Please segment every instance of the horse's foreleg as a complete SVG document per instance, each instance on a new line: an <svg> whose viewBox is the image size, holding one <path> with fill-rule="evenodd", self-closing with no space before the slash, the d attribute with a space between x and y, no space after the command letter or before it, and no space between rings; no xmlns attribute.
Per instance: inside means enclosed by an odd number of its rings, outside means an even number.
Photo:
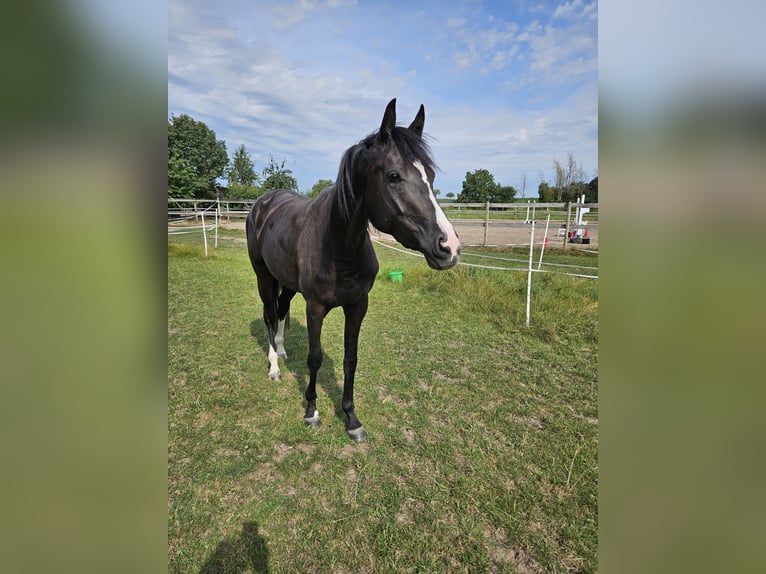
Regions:
<svg viewBox="0 0 766 574"><path fill-rule="evenodd" d="M366 295L357 304L344 307L345 318L344 341L344 359L343 363L344 373L344 383L342 407L347 416L347 425L346 429L349 436L354 442L362 442L366 440L367 433L355 414L354 399L354 380L357 363L358 339L362 321L368 309L368 299Z"/></svg>
<svg viewBox="0 0 766 574"><path fill-rule="evenodd" d="M327 310L323 305L313 302L307 302L307 322L309 341L309 351L307 361L307 365L309 369L309 382L306 389L305 396L307 403L307 408L304 417L304 423L313 428L319 427L320 421L319 413L316 407L316 400L317 396L316 389L317 375L322 363L323 357L321 346L321 332L324 318L327 314Z"/></svg>

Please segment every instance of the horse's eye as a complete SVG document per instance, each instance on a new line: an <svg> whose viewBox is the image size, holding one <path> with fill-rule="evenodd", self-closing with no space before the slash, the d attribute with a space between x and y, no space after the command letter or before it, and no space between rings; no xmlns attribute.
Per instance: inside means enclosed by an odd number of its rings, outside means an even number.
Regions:
<svg viewBox="0 0 766 574"><path fill-rule="evenodd" d="M396 171L392 171L387 174L387 179L389 183L398 183L402 180L400 173Z"/></svg>

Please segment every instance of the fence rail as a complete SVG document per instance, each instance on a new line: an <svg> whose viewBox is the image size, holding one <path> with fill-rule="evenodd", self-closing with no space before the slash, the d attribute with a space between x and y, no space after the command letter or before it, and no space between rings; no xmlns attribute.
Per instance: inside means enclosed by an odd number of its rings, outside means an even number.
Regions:
<svg viewBox="0 0 766 574"><path fill-rule="evenodd" d="M574 202L531 202L525 203L471 203L443 202L439 204L467 245L511 245L522 244L519 238L527 235L526 230L533 220L546 223L545 237L553 241L561 240L561 247L566 249L571 244L589 244L595 247L598 243L598 203ZM190 217L198 221L200 212L214 208L218 219L228 223L246 218L255 200L233 199L184 199L168 198L168 218Z"/></svg>
<svg viewBox="0 0 766 574"><path fill-rule="evenodd" d="M529 215L534 210L536 214L561 212L563 214L570 209L575 210L586 207L585 219L596 222L598 218L598 203L572 202L539 203L535 202L523 203L474 203L440 202L439 204L448 216L452 213L457 219L472 217L484 218L488 213L490 218L509 219L519 218L530 219ZM168 213L188 213L199 210L214 204L218 205L221 214L242 215L247 215L255 200L233 199L190 199L168 198Z"/></svg>

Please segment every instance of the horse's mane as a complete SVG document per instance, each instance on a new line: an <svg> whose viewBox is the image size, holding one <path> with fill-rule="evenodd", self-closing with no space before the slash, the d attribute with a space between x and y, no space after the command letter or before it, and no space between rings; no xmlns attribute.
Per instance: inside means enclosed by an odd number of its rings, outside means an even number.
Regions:
<svg viewBox="0 0 766 574"><path fill-rule="evenodd" d="M353 167L360 154L366 157L372 157L378 138L378 130L366 137L358 143L346 150L341 160L335 184L335 203L343 221L348 221L356 204L356 197L353 187ZM431 155L431 151L425 137L420 137L412 130L398 126L391 131L391 138L399 153L405 161L412 162L418 161L423 165L427 172L434 172L438 168Z"/></svg>

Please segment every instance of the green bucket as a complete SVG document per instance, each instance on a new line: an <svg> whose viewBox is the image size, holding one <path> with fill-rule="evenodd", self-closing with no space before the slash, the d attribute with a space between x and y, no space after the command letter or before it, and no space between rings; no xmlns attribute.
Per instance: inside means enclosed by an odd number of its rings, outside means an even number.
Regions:
<svg viewBox="0 0 766 574"><path fill-rule="evenodd" d="M394 270L389 273L389 276L393 283L401 283L403 280L403 272L400 270Z"/></svg>

